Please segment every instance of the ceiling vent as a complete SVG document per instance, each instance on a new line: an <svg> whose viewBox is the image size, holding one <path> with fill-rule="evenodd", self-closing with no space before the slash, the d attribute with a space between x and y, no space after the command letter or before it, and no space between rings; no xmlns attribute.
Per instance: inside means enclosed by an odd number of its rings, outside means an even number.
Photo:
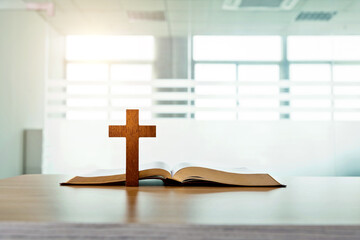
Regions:
<svg viewBox="0 0 360 240"><path fill-rule="evenodd" d="M318 11L303 11L297 16L295 20L298 21L330 21L337 13L336 11L332 12Z"/></svg>
<svg viewBox="0 0 360 240"><path fill-rule="evenodd" d="M299 0L224 0L222 7L225 10L289 10L293 9Z"/></svg>
<svg viewBox="0 0 360 240"><path fill-rule="evenodd" d="M146 21L155 21L153 22L161 21L165 21L165 15L164 11L127 11L127 16L129 20L129 21L133 22Z"/></svg>

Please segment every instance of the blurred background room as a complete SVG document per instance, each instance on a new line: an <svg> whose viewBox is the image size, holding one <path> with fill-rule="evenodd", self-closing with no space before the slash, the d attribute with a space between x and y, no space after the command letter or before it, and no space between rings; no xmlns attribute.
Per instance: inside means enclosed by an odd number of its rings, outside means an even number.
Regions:
<svg viewBox="0 0 360 240"><path fill-rule="evenodd" d="M39 173L54 174L73 174L95 169L112 168L123 168L125 164L125 139L108 139L108 124L125 124L125 108L140 108L140 124L157 124L157 139L140 139L140 162L164 161L170 165L185 161L196 163L265 169L276 175L307 176L360 176L360 0L23 0L0 0L0 179L23 174Z"/></svg>

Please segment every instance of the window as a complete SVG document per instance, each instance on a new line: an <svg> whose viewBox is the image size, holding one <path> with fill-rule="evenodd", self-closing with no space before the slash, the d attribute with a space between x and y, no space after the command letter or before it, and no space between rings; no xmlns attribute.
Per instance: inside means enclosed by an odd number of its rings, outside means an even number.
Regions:
<svg viewBox="0 0 360 240"><path fill-rule="evenodd" d="M66 75L67 80L74 81L103 81L108 79L108 66L107 64L103 64L97 63L99 64L78 63L68 63L66 67Z"/></svg>
<svg viewBox="0 0 360 240"><path fill-rule="evenodd" d="M151 107L152 101L149 96L153 90L148 82L153 78L154 38L150 36L68 36L66 39L66 80L70 83L66 87L66 92L68 96L66 99L66 118L71 120L86 119L102 120L109 119L120 119L126 117L121 113L125 108L133 107L145 109ZM143 118L149 118L149 111L145 111L141 116ZM125 85L130 82L140 82L136 85Z"/></svg>
<svg viewBox="0 0 360 240"><path fill-rule="evenodd" d="M280 105L279 98L279 88L277 85L280 79L280 62L282 58L282 40L280 36L194 36L194 50L193 54L194 62L194 80L198 83L195 88L196 97L195 102L196 109L194 113L195 119L218 120L222 119L235 120L279 120L279 114L277 109ZM270 84L261 84L265 82Z"/></svg>
<svg viewBox="0 0 360 240"><path fill-rule="evenodd" d="M195 61L223 61L280 61L282 57L282 53L281 36L194 36L193 41L194 48L193 57Z"/></svg>
<svg viewBox="0 0 360 240"><path fill-rule="evenodd" d="M360 43L360 36L288 36L288 46L287 57L290 63L289 69L290 81L307 82L307 86L292 86L290 90L291 94L298 97L291 100L291 106L295 109L315 109L310 112L300 112L294 111L291 115L291 119L296 120L323 120L356 121L360 119L358 98L360 93L360 87L358 83L360 79L360 51L358 47ZM299 99L307 95L307 99Z"/></svg>
<svg viewBox="0 0 360 240"><path fill-rule="evenodd" d="M270 64L266 65L239 65L238 68L238 77L239 81L270 81L274 82L279 81L280 77L280 72L279 65L277 64Z"/></svg>
<svg viewBox="0 0 360 240"><path fill-rule="evenodd" d="M331 80L331 65L329 64L290 64L289 68L290 72L290 80L293 81L305 81L320 82L318 81L325 82L330 82Z"/></svg>
<svg viewBox="0 0 360 240"><path fill-rule="evenodd" d="M195 79L201 81L235 81L236 79L236 65L234 64L196 64L195 67Z"/></svg>
<svg viewBox="0 0 360 240"><path fill-rule="evenodd" d="M311 60L316 61L353 61L360 60L360 51L359 47L360 41L360 36L288 36L288 59L291 60L302 61L300 60L307 61Z"/></svg>
<svg viewBox="0 0 360 240"><path fill-rule="evenodd" d="M113 61L127 60L134 61L145 60L150 61L154 60L154 38L151 36L67 36L66 41L66 60L70 61L79 60Z"/></svg>
<svg viewBox="0 0 360 240"><path fill-rule="evenodd" d="M338 64L333 66L333 80L336 82L343 82L341 81L348 82L360 82L360 64L354 64L350 65L346 64Z"/></svg>
<svg viewBox="0 0 360 240"><path fill-rule="evenodd" d="M193 40L194 78L197 83L195 89L196 96L195 103L196 109L194 113L196 118L217 120L221 109L227 112L228 119L251 120L270 120L285 119L306 121L349 120L358 120L360 86L356 85L360 80L360 51L357 47L360 43L360 36L291 36L284 38L277 36L194 36ZM201 112L204 108L211 109L204 114ZM282 51L286 45L285 53Z"/></svg>
<svg viewBox="0 0 360 240"><path fill-rule="evenodd" d="M358 121L360 109L360 51L357 47L360 43L360 36L193 36L192 47L191 75L190 79L156 79L158 62L162 56L155 56L155 39L151 36L67 36L66 41L66 50L65 65L66 79L57 81L49 81L49 94L48 105L54 107L55 111L49 111L49 116L70 119L124 119L124 109L131 107L141 108L143 118L189 118L201 120L248 120L253 121L278 120L321 121L340 120Z"/></svg>
<svg viewBox="0 0 360 240"><path fill-rule="evenodd" d="M111 80L120 81L126 81L130 80L143 81L151 80L152 78L152 65L150 64L112 64L110 70Z"/></svg>

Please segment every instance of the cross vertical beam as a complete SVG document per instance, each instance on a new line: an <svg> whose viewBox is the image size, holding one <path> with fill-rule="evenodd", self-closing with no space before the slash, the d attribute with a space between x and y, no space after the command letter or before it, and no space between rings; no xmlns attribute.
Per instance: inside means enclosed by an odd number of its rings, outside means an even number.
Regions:
<svg viewBox="0 0 360 240"><path fill-rule="evenodd" d="M126 186L138 186L139 176L139 115L138 111L131 110L127 110L126 113Z"/></svg>
<svg viewBox="0 0 360 240"><path fill-rule="evenodd" d="M139 126L139 109L133 110L128 109L126 112L126 125L109 125L109 137L126 137L126 186L138 186L139 182L139 137L156 137L156 126Z"/></svg>

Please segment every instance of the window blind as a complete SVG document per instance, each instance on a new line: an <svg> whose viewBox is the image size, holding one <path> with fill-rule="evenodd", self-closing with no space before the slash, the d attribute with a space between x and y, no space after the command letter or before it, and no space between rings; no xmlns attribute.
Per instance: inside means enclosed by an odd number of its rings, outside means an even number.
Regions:
<svg viewBox="0 0 360 240"><path fill-rule="evenodd" d="M282 80L273 82L233 81L199 81L184 79L159 79L148 81L126 81L114 82L72 81L52 79L48 81L48 94L47 115L51 118L62 118L71 120L80 119L103 119L125 119L125 108L139 108L143 119L170 117L206 120L281 120L281 115L289 115L291 120L360 120L360 82L345 81L317 82L296 81ZM193 91L199 87L204 87L244 89L238 92L211 94ZM282 88L291 89L287 92L280 92ZM90 91L77 92L76 89L85 89ZM68 92L64 89L73 89ZM135 89L145 90L139 92Z"/></svg>

